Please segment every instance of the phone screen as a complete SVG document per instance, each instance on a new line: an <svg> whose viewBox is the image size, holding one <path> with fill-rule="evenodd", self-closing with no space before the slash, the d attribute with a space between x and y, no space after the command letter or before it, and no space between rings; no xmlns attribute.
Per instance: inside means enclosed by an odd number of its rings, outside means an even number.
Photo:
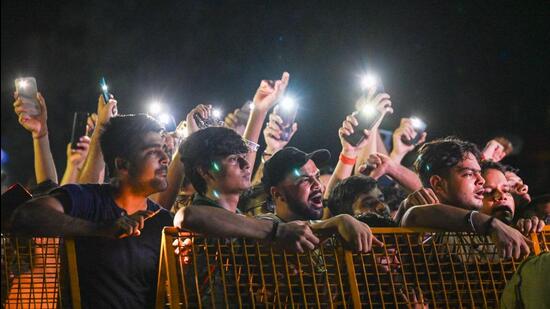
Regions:
<svg viewBox="0 0 550 309"><path fill-rule="evenodd" d="M87 121L89 114L85 112L75 112L73 118L73 123L71 137L71 148L74 149L78 149L77 144L79 141L80 137L85 136L86 134Z"/></svg>
<svg viewBox="0 0 550 309"><path fill-rule="evenodd" d="M104 99L106 105L108 103L110 98L109 89L107 85L104 77L103 76L100 80L99 84L102 91L102 92Z"/></svg>

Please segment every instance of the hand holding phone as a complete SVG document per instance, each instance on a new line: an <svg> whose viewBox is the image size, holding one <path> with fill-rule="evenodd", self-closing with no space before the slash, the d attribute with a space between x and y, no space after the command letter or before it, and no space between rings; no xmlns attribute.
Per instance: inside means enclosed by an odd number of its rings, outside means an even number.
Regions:
<svg viewBox="0 0 550 309"><path fill-rule="evenodd" d="M207 117L203 117L199 112L193 114L193 117L199 129L204 129L210 127L224 126L224 122L221 119L221 112L218 110L213 109L209 112Z"/></svg>
<svg viewBox="0 0 550 309"><path fill-rule="evenodd" d="M359 145L365 138L364 130L371 131L374 127L379 125L385 114L380 112L376 107L371 104L368 104L363 106L362 110L355 111L352 115L357 119L358 125L354 129L353 133L349 135L345 135L344 139L353 146Z"/></svg>
<svg viewBox="0 0 550 309"><path fill-rule="evenodd" d="M406 145L410 146L418 144L422 135L425 131L427 127L426 123L420 119L416 117L410 117L410 120L413 128L416 133L415 137L411 139L409 139L404 135L401 136L401 141Z"/></svg>
<svg viewBox="0 0 550 309"><path fill-rule="evenodd" d="M90 115L86 112L75 112L73 117L73 121L71 137L71 149L76 149L78 148L77 143L78 145L79 140L82 136L86 136L87 130L88 116Z"/></svg>
<svg viewBox="0 0 550 309"><path fill-rule="evenodd" d="M16 91L23 104L24 107L29 111L24 113L30 117L35 117L41 114L40 106L37 97L37 85L35 77L23 77L15 80Z"/></svg>
<svg viewBox="0 0 550 309"><path fill-rule="evenodd" d="M297 113L298 106L293 100L289 98L284 98L282 102L275 106L273 113L279 116L283 121L281 125L282 133L280 139L284 141L289 141L291 135L293 130L292 127L295 121Z"/></svg>
<svg viewBox="0 0 550 309"><path fill-rule="evenodd" d="M109 88L106 82L104 77L102 77L99 83L102 93L105 103L106 104L109 102L110 98Z"/></svg>

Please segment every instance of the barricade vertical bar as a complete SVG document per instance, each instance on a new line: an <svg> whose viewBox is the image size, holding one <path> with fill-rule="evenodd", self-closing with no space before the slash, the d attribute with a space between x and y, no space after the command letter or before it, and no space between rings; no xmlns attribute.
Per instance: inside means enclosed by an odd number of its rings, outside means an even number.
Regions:
<svg viewBox="0 0 550 309"><path fill-rule="evenodd" d="M325 284L327 291L330 308L334 308L334 303L333 303L331 287L329 275L328 273L329 273L328 269L325 269L324 273L325 277ZM324 248L322 245L319 249L321 255L323 259L324 262L325 260L325 266L327 266L326 263L327 260L324 252ZM342 295L342 298L344 298L344 295Z"/></svg>
<svg viewBox="0 0 550 309"><path fill-rule="evenodd" d="M170 297L170 308L180 308L180 294L177 273L176 263L175 258L175 254L172 250L173 237L172 235L177 232L177 228L171 228L167 227L163 229L164 245L166 254L164 255L165 261L164 263L167 265L167 275L168 285L170 288L169 299Z"/></svg>
<svg viewBox="0 0 550 309"><path fill-rule="evenodd" d="M73 309L80 309L81 307L80 289L77 264L76 257L75 243L73 239L64 239L67 257L67 261L68 265L67 265L69 277L71 298Z"/></svg>
<svg viewBox="0 0 550 309"><path fill-rule="evenodd" d="M354 308L361 308L361 304L359 291L356 276L353 258L353 253L349 250L344 250L344 256L345 260L346 268L348 272L348 279L350 287L349 286L352 300L352 304ZM361 254L358 254L361 259L362 260ZM368 285L367 288L368 291Z"/></svg>
<svg viewBox="0 0 550 309"><path fill-rule="evenodd" d="M435 294L433 288L433 283L431 277L430 270L430 266L427 259L425 250L424 245L424 243L421 243L420 246L423 257L425 268L426 266L426 273L428 280L430 291L434 305L436 304ZM432 247L435 243L434 238L432 237L431 239Z"/></svg>
<svg viewBox="0 0 550 309"><path fill-rule="evenodd" d="M341 271L340 260L339 258L341 255L339 251L343 252L343 250L341 247L338 251L333 245L332 248L335 258L336 269L338 278L338 282L340 290L341 296L342 294L342 299L343 307L347 307L344 288ZM353 263L353 258L351 262ZM353 264L350 265L353 266Z"/></svg>
<svg viewBox="0 0 550 309"><path fill-rule="evenodd" d="M451 266L453 281L455 285L456 293L460 308L463 308L462 298L460 289L458 285L458 282L457 273L455 269L455 265L454 258L452 254L449 254L449 258ZM447 250L447 252L451 252L448 242L445 243Z"/></svg>
<svg viewBox="0 0 550 309"><path fill-rule="evenodd" d="M224 257L222 252L220 243L220 239L216 240L217 251L217 255L219 263L221 278L222 283L223 287L224 300L226 308L228 308L229 302L227 291L226 280L224 265Z"/></svg>
<svg viewBox="0 0 550 309"><path fill-rule="evenodd" d="M266 293L267 289L265 281L263 265L261 252L260 247L258 243L256 243L256 250L258 258L259 270L260 270L261 286L261 293L262 299L264 300L264 304L267 308L268 304L267 295Z"/></svg>
<svg viewBox="0 0 550 309"><path fill-rule="evenodd" d="M445 286L445 281L443 276L443 272L441 268L441 265L439 257L439 245L432 241L433 246L435 251L435 257L437 266L439 271L439 275L441 280L441 284L443 288L445 303L447 307L450 307L448 298L447 294L447 290Z"/></svg>
<svg viewBox="0 0 550 309"><path fill-rule="evenodd" d="M531 240L533 243L534 254L538 256L541 252L541 247L539 242L539 238L537 233L531 233L530 236ZM541 235L542 237L542 232Z"/></svg>
<svg viewBox="0 0 550 309"><path fill-rule="evenodd" d="M165 304L165 298L167 295L166 286L167 274L165 262L165 255L168 253L165 247L165 241L164 230L163 232L161 241L160 254L157 281L157 289L156 296L155 309L163 309Z"/></svg>
<svg viewBox="0 0 550 309"><path fill-rule="evenodd" d="M284 265L287 281L288 288L290 296L291 306L291 308L294 308L294 295L292 285L290 278L289 267L287 259L288 257L286 251L283 251L283 257Z"/></svg>
<svg viewBox="0 0 550 309"><path fill-rule="evenodd" d="M248 278L247 279L248 287L250 298L251 303L253 308L257 307L256 306L255 301L255 295L253 281L253 276L250 266L249 256L248 249L248 244L246 240L247 239L243 240L243 251L245 263L246 263L247 273Z"/></svg>
<svg viewBox="0 0 550 309"><path fill-rule="evenodd" d="M230 252L232 260L233 266L233 270L235 281L237 296L239 307L242 307L242 302L240 290L240 277L237 268L237 264L238 266L235 256L235 252L233 244L233 240L230 243Z"/></svg>
<svg viewBox="0 0 550 309"><path fill-rule="evenodd" d="M384 246L383 248L386 261L389 270L388 275L390 279L390 282L394 301L394 305L396 305L397 307L398 302L397 297L397 293L395 289L395 284L393 276L391 261L393 261L393 257L390 262L390 260L387 249L387 246ZM386 244L386 238L385 234L381 234L383 243ZM376 260L375 263L377 263Z"/></svg>
<svg viewBox="0 0 550 309"><path fill-rule="evenodd" d="M305 286L303 278L303 273L302 266L300 261L300 257L298 253L295 254L297 260L298 272L300 280L301 290L302 288L302 294L303 304L305 307L309 307L308 304L307 297L305 289Z"/></svg>
<svg viewBox="0 0 550 309"><path fill-rule="evenodd" d="M270 246L270 251L272 267L274 286L275 284L275 298L279 308L280 307L281 307L280 295L279 284L277 276L277 267L274 254L273 247Z"/></svg>

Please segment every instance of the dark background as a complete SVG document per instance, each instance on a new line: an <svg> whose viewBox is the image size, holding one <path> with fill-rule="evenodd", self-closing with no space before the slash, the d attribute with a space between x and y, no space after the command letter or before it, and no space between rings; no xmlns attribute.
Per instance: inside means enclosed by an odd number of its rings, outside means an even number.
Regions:
<svg viewBox="0 0 550 309"><path fill-rule="evenodd" d="M2 1L1 72L1 143L11 160L2 166L13 180L24 182L33 176L32 138L18 123L12 109L13 80L21 76L35 76L48 107L50 139L60 178L65 166L65 148L69 140L73 111L95 111L99 94L98 79L105 76L119 102L119 111L123 113L144 112L152 98L162 99L177 119L181 119L196 104L206 102L221 106L227 113L252 97L261 79L276 79L285 70L291 73L290 91L300 98L299 130L291 144L307 150L327 146L336 158L339 150L337 130L345 115L353 111L353 103L358 93L357 75L366 69L376 70L391 96L396 112L384 121L383 127L394 130L402 116L419 115L428 123L429 138L456 135L483 145L490 138L498 134L509 136L518 145L522 145L520 154L504 160L522 169L520 173L535 194L550 191L550 56L550 5L547 1L533 2L518 1L510 6L498 1L481 4L476 1L447 1L415 2L415 6L406 6L404 1L395 2L351 1L344 3L311 1L302 3L267 1L126 1Z"/></svg>

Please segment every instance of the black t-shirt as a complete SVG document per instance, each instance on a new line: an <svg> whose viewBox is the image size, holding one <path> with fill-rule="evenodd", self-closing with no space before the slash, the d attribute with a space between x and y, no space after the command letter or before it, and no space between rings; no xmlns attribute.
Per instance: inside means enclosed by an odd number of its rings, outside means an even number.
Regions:
<svg viewBox="0 0 550 309"><path fill-rule="evenodd" d="M154 308L160 249L161 237L163 226L173 226L172 215L162 208L159 213L146 221L140 237L129 237L122 239L114 239L99 237L83 237L75 238L77 260L81 299L83 308ZM65 185L52 192L63 204L68 215L95 222L102 222L115 220L125 214L125 210L117 206L113 198L111 185L88 184L86 185ZM147 209L153 211L159 210L160 206L147 199Z"/></svg>

